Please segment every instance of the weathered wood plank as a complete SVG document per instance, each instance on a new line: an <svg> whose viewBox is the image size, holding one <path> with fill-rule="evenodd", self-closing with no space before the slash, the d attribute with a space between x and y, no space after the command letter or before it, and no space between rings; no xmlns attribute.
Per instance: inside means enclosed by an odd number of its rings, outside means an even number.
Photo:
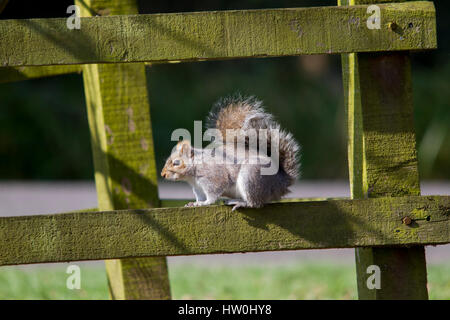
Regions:
<svg viewBox="0 0 450 320"><path fill-rule="evenodd" d="M284 198L279 201L279 202L283 203L288 202L300 202L317 201L336 200L340 200L349 199L345 197L327 198L321 197L317 197L315 198ZM181 207L188 203L189 202L193 201L193 199L161 199L161 207ZM218 202L219 206L224 204L223 200Z"/></svg>
<svg viewBox="0 0 450 320"><path fill-rule="evenodd" d="M437 47L436 36L435 13L433 2L424 1L389 4L380 4L382 20L381 29L368 30L366 22L370 15L367 11L367 5L343 7L327 7L228 11L117 16L105 16L81 18L81 30L68 30L65 19L0 20L0 66L9 66L52 65L123 62L160 62L223 59L247 57L260 57L353 52L432 49ZM395 22L398 28L394 33L388 26L389 22Z"/></svg>
<svg viewBox="0 0 450 320"><path fill-rule="evenodd" d="M348 117L349 174L352 198L356 199L389 196L419 195L420 191L413 116L410 60L407 52L381 54L369 53L348 54L342 56L344 88ZM358 293L359 299L427 299L425 254L423 246L414 246L409 248L357 248L355 253L357 274ZM368 288L367 283L367 268L372 265L380 266L381 273L381 288L377 289ZM340 4L353 4L357 1L344 1ZM371 4L380 1L369 0ZM358 4L365 0L357 0Z"/></svg>
<svg viewBox="0 0 450 320"><path fill-rule="evenodd" d="M162 208L100 212L79 212L62 214L0 218L0 265L89 260L149 256L184 255L278 250L335 248L427 244L441 244L450 242L450 196L392 197L357 200L340 200L271 204L261 209L247 209L231 212L231 207L217 206L190 208ZM409 226L401 222L406 215L413 220Z"/></svg>
<svg viewBox="0 0 450 320"><path fill-rule="evenodd" d="M83 72L95 169L95 176L99 208L105 210L132 208L159 207L160 202L158 198L156 170L145 69L144 63L134 63L132 64L104 64L84 65ZM170 291L167 266L165 257L152 258L109 260L105 262L108 276L110 293L113 299L170 299ZM89 15L101 8L113 14L126 13L137 13L137 5L135 0L87 0L82 2L82 15Z"/></svg>
<svg viewBox="0 0 450 320"><path fill-rule="evenodd" d="M362 184L359 186L365 196L370 197L416 195L420 195L420 189L413 117L410 58L407 53L381 55L377 54L357 54L361 101L363 140L362 167L358 168L362 174ZM390 248L386 249L372 248L358 249L357 260L357 274L361 279L358 287L359 297L363 299L371 298L378 299L428 299L426 283L426 265L424 247L415 247L400 249ZM380 290L371 290L366 286L367 275L367 267L374 264L380 266L384 284Z"/></svg>
<svg viewBox="0 0 450 320"><path fill-rule="evenodd" d="M395 1L389 0L339 0L337 1L343 4L341 5L349 5L349 1L351 4L352 5L364 5L377 4L377 5L381 3L390 3ZM394 2L403 2L408 1L410 0L397 0Z"/></svg>
<svg viewBox="0 0 450 320"><path fill-rule="evenodd" d="M166 208L167 207L182 207L189 202L191 202L196 199L160 199L160 207ZM318 198L285 198L278 201L282 203L287 202L299 202L318 201L335 200L339 200L350 199L345 197L327 198L320 197ZM75 210L75 211L67 212L65 213L80 212L99 211L99 209L97 208L84 208L86 209ZM219 201L218 204L220 205L224 205L223 201Z"/></svg>
<svg viewBox="0 0 450 320"><path fill-rule="evenodd" d="M83 67L79 65L69 65L67 66L41 66L19 67L10 67L0 68L0 83L5 83L14 82L32 79L38 78L55 76L59 75L75 73L81 73Z"/></svg>

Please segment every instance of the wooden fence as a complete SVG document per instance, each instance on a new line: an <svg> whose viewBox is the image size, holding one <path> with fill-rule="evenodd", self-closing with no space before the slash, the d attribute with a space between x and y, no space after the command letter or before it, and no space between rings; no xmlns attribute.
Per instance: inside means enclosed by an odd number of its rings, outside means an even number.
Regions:
<svg viewBox="0 0 450 320"><path fill-rule="evenodd" d="M58 214L0 218L0 265L105 259L111 297L115 299L170 299L170 290L165 256L279 250L331 248L355 248L359 299L428 299L424 246L450 243L450 196L420 196L413 113L409 51L433 49L437 47L434 3L426 1L390 3L374 0L340 0L337 7L328 7L137 15L136 0L76 0L82 14L80 30L67 28L65 19L0 20L0 83L77 72L83 74L95 169L99 209ZM300 55L301 54L341 54L344 85L344 94L348 117L348 152L351 199L315 201L292 200L268 205L262 209L231 212L231 207L215 206L192 208L159 208L168 202L158 199L157 182L145 70L145 63L165 63L169 62ZM382 288L372 290L366 287L367 269L372 264L381 268ZM367 27L369 4L379 7L380 29Z"/></svg>

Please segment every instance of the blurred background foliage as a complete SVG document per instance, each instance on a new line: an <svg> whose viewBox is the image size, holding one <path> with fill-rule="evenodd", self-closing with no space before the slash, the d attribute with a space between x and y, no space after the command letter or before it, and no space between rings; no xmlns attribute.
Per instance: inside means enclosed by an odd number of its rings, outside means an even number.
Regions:
<svg viewBox="0 0 450 320"><path fill-rule="evenodd" d="M325 56L309 56L152 65L147 68L148 86L157 163L160 169L174 144L170 139L171 132L178 127L193 130L193 120L204 120L208 111L217 98L239 91L244 94L255 95L264 101L268 110L272 112L286 129L292 131L302 146L302 174L304 179L347 179L346 117L343 100L340 59L338 55ZM82 80L80 74L55 77L0 85L0 98L2 111L0 115L0 179L93 179L93 167ZM450 114L450 1L435 0L438 22L438 51L412 54L414 106L421 179L450 179L450 136L449 132ZM312 6L317 5L335 5L335 1L215 0L197 1L140 1L140 13L156 13L190 11ZM29 6L27 1L11 0L1 15L0 19L48 17L67 17L66 9L73 1L57 1L48 6Z"/></svg>

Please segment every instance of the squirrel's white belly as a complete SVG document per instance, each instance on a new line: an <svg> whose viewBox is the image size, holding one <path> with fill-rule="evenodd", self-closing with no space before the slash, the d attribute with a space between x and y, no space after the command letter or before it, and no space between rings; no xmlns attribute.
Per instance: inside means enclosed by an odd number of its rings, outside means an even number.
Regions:
<svg viewBox="0 0 450 320"><path fill-rule="evenodd" d="M242 199L242 197L237 187L237 184L234 184L228 188L223 194L223 196L227 197L231 199Z"/></svg>

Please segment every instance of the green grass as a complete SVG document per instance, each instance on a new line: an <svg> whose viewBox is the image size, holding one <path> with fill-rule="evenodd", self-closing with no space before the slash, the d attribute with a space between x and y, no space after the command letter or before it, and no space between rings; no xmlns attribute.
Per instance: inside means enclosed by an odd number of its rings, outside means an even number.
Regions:
<svg viewBox="0 0 450 320"><path fill-rule="evenodd" d="M179 265L169 268L173 298L178 299L356 299L356 283L354 273L354 267L350 265L337 265L321 263L299 263L282 266L255 266L211 267L188 265ZM0 273L0 299L108 299L107 282L104 267L81 266L81 290L70 290L66 288L66 281L68 276L65 272L67 265L59 265L45 268L41 267L28 267L24 269L15 267L3 267ZM431 299L450 299L450 264L430 265L428 269L429 291Z"/></svg>
<svg viewBox="0 0 450 320"><path fill-rule="evenodd" d="M189 299L352 299L356 297L356 283L352 266L336 266L321 264L297 264L295 265L262 267L254 266L227 268L223 267L217 268L181 266L171 270L172 289L176 298Z"/></svg>

